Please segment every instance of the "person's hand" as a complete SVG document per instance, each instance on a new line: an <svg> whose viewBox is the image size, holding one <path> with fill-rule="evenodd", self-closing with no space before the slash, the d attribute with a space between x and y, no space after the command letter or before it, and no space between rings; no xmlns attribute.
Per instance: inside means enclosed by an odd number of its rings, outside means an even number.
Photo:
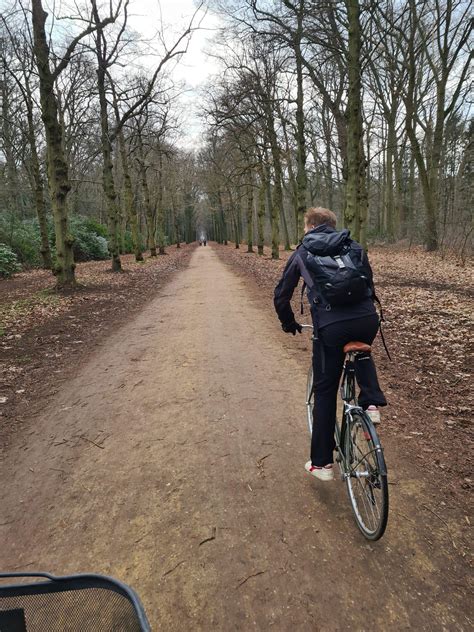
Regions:
<svg viewBox="0 0 474 632"><path fill-rule="evenodd" d="M302 326L295 321L291 321L293 322L286 324L282 324L282 328L285 333L291 333L296 336L296 332L302 333Z"/></svg>

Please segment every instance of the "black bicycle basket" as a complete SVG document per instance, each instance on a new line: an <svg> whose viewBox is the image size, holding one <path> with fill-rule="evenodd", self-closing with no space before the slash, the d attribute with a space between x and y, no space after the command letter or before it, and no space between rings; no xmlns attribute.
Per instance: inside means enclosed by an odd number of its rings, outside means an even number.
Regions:
<svg viewBox="0 0 474 632"><path fill-rule="evenodd" d="M101 575L85 574L61 577L56 577L47 573L0 573L0 632L150 632L150 627L143 608L137 596L131 588L115 579ZM28 577L44 580L31 583L20 583L4 585L3 581Z"/></svg>

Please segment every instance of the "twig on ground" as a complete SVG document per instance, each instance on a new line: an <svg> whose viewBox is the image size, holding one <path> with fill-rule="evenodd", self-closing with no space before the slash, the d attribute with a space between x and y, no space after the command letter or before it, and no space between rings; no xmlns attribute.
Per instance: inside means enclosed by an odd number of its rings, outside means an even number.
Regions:
<svg viewBox="0 0 474 632"><path fill-rule="evenodd" d="M446 527L449 536L452 542L453 547L457 550L457 547L450 530L449 526L445 520L438 514L433 510L431 508L424 504L420 505L429 511L439 519Z"/></svg>
<svg viewBox="0 0 474 632"><path fill-rule="evenodd" d="M140 539L135 540L135 544L139 543L141 541L146 537L152 533L152 530L150 530L147 532L139 538Z"/></svg>
<svg viewBox="0 0 474 632"><path fill-rule="evenodd" d="M257 467L259 471L259 473L263 478L265 475L264 470L264 466L263 461L270 456L271 456L271 453L270 453L266 455L257 460Z"/></svg>
<svg viewBox="0 0 474 632"><path fill-rule="evenodd" d="M212 529L211 536L208 537L203 540L199 543L199 546L203 545L203 544L211 541L216 539L216 529L215 525Z"/></svg>
<svg viewBox="0 0 474 632"><path fill-rule="evenodd" d="M37 563L35 562L34 561L29 563L23 564L13 567L13 571L14 570L24 569L25 568L33 565Z"/></svg>
<svg viewBox="0 0 474 632"><path fill-rule="evenodd" d="M94 441L89 439L83 435L80 435L80 438L92 444L101 449L105 449L105 446L99 444Z"/></svg>
<svg viewBox="0 0 474 632"><path fill-rule="evenodd" d="M259 571L255 573L250 575L243 579L238 583L237 588L241 587L243 585L250 579L256 577L265 573L267 571L263 570L265 571Z"/></svg>
<svg viewBox="0 0 474 632"><path fill-rule="evenodd" d="M173 567L167 571L162 575L163 578L168 575L170 574L177 569L180 565L184 564L184 560L183 560L179 562Z"/></svg>

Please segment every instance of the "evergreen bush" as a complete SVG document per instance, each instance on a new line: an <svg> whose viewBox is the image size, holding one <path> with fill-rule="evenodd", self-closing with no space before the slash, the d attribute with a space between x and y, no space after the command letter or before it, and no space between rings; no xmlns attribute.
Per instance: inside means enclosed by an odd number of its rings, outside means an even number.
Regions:
<svg viewBox="0 0 474 632"><path fill-rule="evenodd" d="M21 265L19 264L17 256L13 250L7 245L3 243L0 243L0 278L7 278L11 276L17 271L21 270Z"/></svg>

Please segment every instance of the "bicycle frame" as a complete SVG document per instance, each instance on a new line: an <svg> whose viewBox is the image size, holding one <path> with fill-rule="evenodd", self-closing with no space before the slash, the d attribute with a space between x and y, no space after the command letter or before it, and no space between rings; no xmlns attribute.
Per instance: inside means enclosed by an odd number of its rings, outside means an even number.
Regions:
<svg viewBox="0 0 474 632"><path fill-rule="evenodd" d="M334 437L337 462L341 473L341 479L346 485L357 526L368 540L378 540L383 534L387 525L389 501L388 496L387 470L382 447L375 428L369 416L358 403L356 389L355 361L359 351L355 350L347 352L344 363L340 389L343 406L341 424L335 423ZM312 364L308 374L306 397L307 418L310 434L312 434L314 404L313 369Z"/></svg>

